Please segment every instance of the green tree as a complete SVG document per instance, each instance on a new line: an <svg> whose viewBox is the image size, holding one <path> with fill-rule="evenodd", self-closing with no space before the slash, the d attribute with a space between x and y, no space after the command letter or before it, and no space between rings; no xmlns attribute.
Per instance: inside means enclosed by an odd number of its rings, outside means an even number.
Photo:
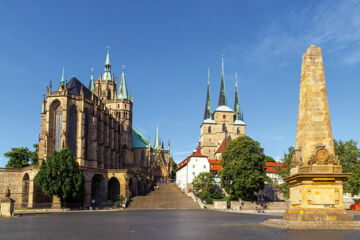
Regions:
<svg viewBox="0 0 360 240"><path fill-rule="evenodd" d="M44 193L49 197L54 195L60 198L62 202L65 201L73 201L80 200L84 192L84 178L82 173L74 157L71 156L70 150L66 147L58 152L54 151L51 157L41 163L40 170L35 178L35 182L39 185Z"/></svg>
<svg viewBox="0 0 360 240"><path fill-rule="evenodd" d="M259 142L255 141L247 136L242 136L229 142L225 150L222 155L222 159L221 164L223 168L219 173L222 186L231 197L236 199L241 198L245 200L253 200L255 197L254 193L264 188L264 182L266 181L265 164L265 156Z"/></svg>
<svg viewBox="0 0 360 240"><path fill-rule="evenodd" d="M32 165L38 165L38 144L33 144L34 151L32 151L30 156L31 164Z"/></svg>
<svg viewBox="0 0 360 240"><path fill-rule="evenodd" d="M195 177L192 183L195 194L199 195L201 199L207 203L212 203L214 198L215 199L219 199L223 197L222 196L221 192L217 189L214 177L210 172L202 172Z"/></svg>
<svg viewBox="0 0 360 240"><path fill-rule="evenodd" d="M37 156L38 146L39 145L35 144L32 146L36 149L34 151L30 151L27 147L13 148L11 148L11 151L5 153L4 156L8 158L9 158L6 168L20 168L25 167L30 165L29 162L32 165L37 164L38 161Z"/></svg>
<svg viewBox="0 0 360 240"><path fill-rule="evenodd" d="M175 162L176 161L172 160L172 169L171 173L172 179L175 179L176 177L176 170L178 166Z"/></svg>
<svg viewBox="0 0 360 240"><path fill-rule="evenodd" d="M358 142L353 140L346 141L344 142L340 140L334 140L335 153L338 157L343 168L343 172L351 173L350 177L344 181L344 192L351 193L352 196L360 194L360 151L357 146Z"/></svg>
<svg viewBox="0 0 360 240"><path fill-rule="evenodd" d="M271 157L266 155L265 158L265 162L277 162Z"/></svg>

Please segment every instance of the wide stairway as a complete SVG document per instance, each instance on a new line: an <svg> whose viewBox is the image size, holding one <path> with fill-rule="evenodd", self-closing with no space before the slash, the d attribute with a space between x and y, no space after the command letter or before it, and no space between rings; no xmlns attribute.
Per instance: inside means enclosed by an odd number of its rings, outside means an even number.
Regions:
<svg viewBox="0 0 360 240"><path fill-rule="evenodd" d="M199 206L192 199L192 198L187 196L179 189L175 183L168 184L164 183L159 183L158 186L160 187L153 191L151 191L147 196L137 196L132 198L129 204L129 209L199 209Z"/></svg>

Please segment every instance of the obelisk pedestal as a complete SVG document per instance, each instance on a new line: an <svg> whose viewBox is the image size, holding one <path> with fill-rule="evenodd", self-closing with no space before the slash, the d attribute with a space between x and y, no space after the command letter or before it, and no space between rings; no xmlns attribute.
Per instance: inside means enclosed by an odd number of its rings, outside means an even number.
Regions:
<svg viewBox="0 0 360 240"><path fill-rule="evenodd" d="M347 229L360 228L360 222L353 222L353 216L344 210L343 203L343 181L351 175L347 173L342 173L342 167L335 153L331 127L326 88L322 56L320 48L312 45L304 53L302 61L300 90L297 127L296 145L292 160L290 176L284 180L290 184L290 206L284 215L282 219L272 219L264 222L265 225L283 228L306 229Z"/></svg>

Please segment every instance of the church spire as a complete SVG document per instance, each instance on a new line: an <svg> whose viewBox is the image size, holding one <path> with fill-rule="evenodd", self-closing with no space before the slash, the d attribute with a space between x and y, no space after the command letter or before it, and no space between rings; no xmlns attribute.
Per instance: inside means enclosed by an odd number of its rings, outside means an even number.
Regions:
<svg viewBox="0 0 360 240"><path fill-rule="evenodd" d="M120 82L117 94L117 99L124 99L129 100L129 95L127 89L126 81L125 77L125 73L124 64L122 68L122 73Z"/></svg>
<svg viewBox="0 0 360 240"><path fill-rule="evenodd" d="M160 143L161 145L160 141L159 130L158 124L157 126L156 135L155 139L155 143L154 148L156 149L160 149Z"/></svg>
<svg viewBox="0 0 360 240"><path fill-rule="evenodd" d="M90 81L89 87L90 91L94 92L95 88L94 75L93 70L94 72L94 68L91 68L91 72Z"/></svg>
<svg viewBox="0 0 360 240"><path fill-rule="evenodd" d="M218 106L227 106L226 92L225 88L224 71L224 56L222 56L222 65L221 80L221 84L219 100Z"/></svg>
<svg viewBox="0 0 360 240"><path fill-rule="evenodd" d="M62 76L60 84L60 87L64 87L66 83L64 77L64 68L63 66Z"/></svg>
<svg viewBox="0 0 360 240"><path fill-rule="evenodd" d="M111 47L107 47L107 52L106 59L104 67L105 67L104 70L103 80L113 81L112 80L111 71L111 67L109 53L109 48Z"/></svg>
<svg viewBox="0 0 360 240"><path fill-rule="evenodd" d="M235 117L234 121L239 120L243 121L243 117L240 109L238 93L238 84L237 71L235 71L235 81L236 79L235 86L235 98L234 109L235 113L233 114L235 114L234 119Z"/></svg>
<svg viewBox="0 0 360 240"><path fill-rule="evenodd" d="M204 120L208 119L212 119L211 103L210 96L210 68L208 68L208 81L207 92L206 103L204 115Z"/></svg>

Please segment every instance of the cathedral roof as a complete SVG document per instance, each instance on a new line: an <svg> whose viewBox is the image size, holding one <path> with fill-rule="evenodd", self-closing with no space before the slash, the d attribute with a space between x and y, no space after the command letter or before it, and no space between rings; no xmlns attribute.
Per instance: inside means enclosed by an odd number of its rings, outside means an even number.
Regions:
<svg viewBox="0 0 360 240"><path fill-rule="evenodd" d="M234 123L234 125L246 125L245 122L244 122L241 120L235 120Z"/></svg>
<svg viewBox="0 0 360 240"><path fill-rule="evenodd" d="M81 93L81 87L82 87L85 98L90 99L92 94L90 90L80 82L77 78L74 77L67 83L68 93L76 95L80 95Z"/></svg>
<svg viewBox="0 0 360 240"><path fill-rule="evenodd" d="M148 147L148 142L147 140L138 129L133 126L132 127L132 148L144 148Z"/></svg>

